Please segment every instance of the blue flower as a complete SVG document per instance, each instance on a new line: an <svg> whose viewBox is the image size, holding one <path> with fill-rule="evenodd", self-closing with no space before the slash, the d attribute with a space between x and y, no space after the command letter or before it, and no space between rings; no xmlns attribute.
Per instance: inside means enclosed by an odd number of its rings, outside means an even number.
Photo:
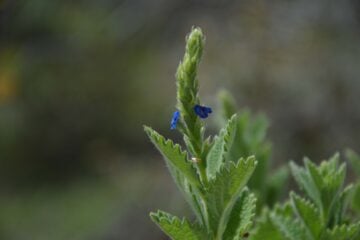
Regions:
<svg viewBox="0 0 360 240"><path fill-rule="evenodd" d="M175 111L171 120L170 129L172 130L176 129L176 127L180 117L180 113L179 111Z"/></svg>
<svg viewBox="0 0 360 240"><path fill-rule="evenodd" d="M203 119L207 118L210 113L212 113L212 109L209 107L197 105L195 105L194 108L194 110L196 114L197 115L201 118Z"/></svg>

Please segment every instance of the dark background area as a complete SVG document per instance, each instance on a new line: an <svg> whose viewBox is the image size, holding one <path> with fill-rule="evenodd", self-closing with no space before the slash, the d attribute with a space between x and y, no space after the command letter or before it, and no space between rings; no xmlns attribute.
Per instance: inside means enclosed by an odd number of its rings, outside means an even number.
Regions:
<svg viewBox="0 0 360 240"><path fill-rule="evenodd" d="M0 6L0 238L9 240L32 239L43 240L71 239L78 240L107 239L166 239L148 217L148 212L159 208L183 215L188 211L172 183L160 156L151 145L142 130L142 125L147 124L169 137L181 141L179 133L169 131L169 123L176 101L174 73L183 54L185 36L194 25L202 28L207 38L203 59L199 70L200 92L203 101L217 110L216 93L222 88L229 89L234 95L239 106L263 112L270 118L271 125L269 137L273 144L273 162L277 165L286 164L290 158L299 161L305 154L316 162L348 147L360 151L360 43L360 5L358 1L252 0L241 1L227 0L150 1L92 0L88 1L48 0L2 0ZM208 119L210 133L216 129L213 119Z"/></svg>

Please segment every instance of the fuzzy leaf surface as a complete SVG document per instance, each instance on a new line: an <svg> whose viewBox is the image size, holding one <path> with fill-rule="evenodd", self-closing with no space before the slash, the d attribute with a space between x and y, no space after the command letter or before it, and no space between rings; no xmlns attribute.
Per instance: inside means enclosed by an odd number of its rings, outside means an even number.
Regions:
<svg viewBox="0 0 360 240"><path fill-rule="evenodd" d="M300 167L293 162L290 162L290 166L291 172L294 178L298 184L300 188L304 190L307 195L314 201L317 207L321 208L322 206L320 194L319 190L317 189L311 176L304 168Z"/></svg>
<svg viewBox="0 0 360 240"><path fill-rule="evenodd" d="M233 208L225 231L222 240L238 240L242 239L242 236L249 231L252 225L255 214L256 206L256 199L255 194L250 193L246 188L236 202Z"/></svg>
<svg viewBox="0 0 360 240"><path fill-rule="evenodd" d="M234 205L236 201L240 195L243 188L244 188L256 167L256 163L255 157L250 157L246 159L240 159L237 164L231 162L228 167L223 167L220 171L216 176L216 178L209 183L209 189L205 194L205 198L208 204L210 225L212 229L217 229L217 236L221 236L225 230L230 214Z"/></svg>
<svg viewBox="0 0 360 240"><path fill-rule="evenodd" d="M167 164L170 164L184 175L189 182L194 186L198 187L200 186L200 182L197 176L196 172L191 163L188 159L186 152L181 150L181 148L178 144L174 144L170 139L167 140L162 136L154 130L148 127L145 127L145 131L148 135L151 141L157 148L163 156Z"/></svg>
<svg viewBox="0 0 360 240"><path fill-rule="evenodd" d="M220 130L219 136L215 137L214 143L211 149L208 154L207 159L207 167L206 171L207 173L208 179L212 179L215 178L217 172L219 172L221 165L224 163L225 159L225 155L228 151L232 145L234 136L236 132L236 128L237 124L236 119L237 119L236 115L233 115L229 120L224 128Z"/></svg>
<svg viewBox="0 0 360 240"><path fill-rule="evenodd" d="M315 239L314 240L318 239L324 226L320 217L319 212L314 205L299 196L293 192L289 195L291 196L292 205L297 215L298 216L305 226L308 233L311 237L311 239Z"/></svg>
<svg viewBox="0 0 360 240"><path fill-rule="evenodd" d="M323 237L322 236L322 240L359 240L360 238L360 222L357 223L349 225L338 225L336 226L332 229L327 229Z"/></svg>
<svg viewBox="0 0 360 240"><path fill-rule="evenodd" d="M305 230L301 223L297 221L290 218L281 216L274 213L270 213L270 218L279 231L285 236L285 239L294 240L309 240L307 234L306 236Z"/></svg>
<svg viewBox="0 0 360 240"><path fill-rule="evenodd" d="M170 237L174 240L202 240L204 239L204 235L202 231L199 226L190 224L186 219L182 219L182 220L177 217L171 215L162 211L158 211L157 213L151 213L150 216L153 221Z"/></svg>

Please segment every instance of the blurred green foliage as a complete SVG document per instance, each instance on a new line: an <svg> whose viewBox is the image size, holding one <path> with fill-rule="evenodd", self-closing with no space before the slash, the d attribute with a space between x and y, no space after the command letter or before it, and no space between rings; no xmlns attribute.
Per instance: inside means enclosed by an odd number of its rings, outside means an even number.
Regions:
<svg viewBox="0 0 360 240"><path fill-rule="evenodd" d="M342 1L327 5L325 0L309 5L304 1L211 1L169 2L161 0L150 3L144 0L132 1L28 1L4 1L1 8L0 45L1 79L0 83L1 119L0 159L3 163L1 178L31 182L40 182L65 178L87 172L97 172L98 162L107 163L109 151L114 154L124 152L135 154L138 146L149 147L143 140L140 126L145 122L153 122L161 128L167 128L167 120L171 113L174 71L177 64L174 55L181 56L181 40L189 27L194 24L201 25L209 37L207 56L199 73L206 81L201 90L208 93L209 103L219 83L232 90L237 101L252 108L264 110L273 122L270 134L276 145L284 146L273 153L277 162L290 158L299 158L304 153L317 157L344 146L359 148L359 127L356 123L360 118L357 97L360 88L358 63L360 57L358 4L353 1ZM158 91L160 85L164 91Z"/></svg>

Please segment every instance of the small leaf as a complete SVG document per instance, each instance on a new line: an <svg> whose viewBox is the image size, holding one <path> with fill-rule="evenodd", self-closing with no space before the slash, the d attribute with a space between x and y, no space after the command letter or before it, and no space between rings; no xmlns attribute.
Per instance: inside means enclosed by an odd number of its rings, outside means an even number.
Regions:
<svg viewBox="0 0 360 240"><path fill-rule="evenodd" d="M320 235L324 225L321 220L319 212L315 207L314 205L299 196L293 192L290 193L293 209L294 209L297 215L306 227L308 234L312 235L311 239L315 239L316 240Z"/></svg>
<svg viewBox="0 0 360 240"><path fill-rule="evenodd" d="M353 198L354 192L354 185L351 184L346 187L345 188L339 195L336 202L335 201L335 206L333 207L333 211L332 216L333 214L332 224L335 225L341 224L344 223L344 217L349 204Z"/></svg>
<svg viewBox="0 0 360 240"><path fill-rule="evenodd" d="M316 187L314 182L311 176L305 169L300 167L293 162L290 162L290 168L293 176L301 189L303 189L308 196L314 201L318 208L322 208L321 196L319 191Z"/></svg>
<svg viewBox="0 0 360 240"><path fill-rule="evenodd" d="M266 209L262 214L262 215L257 224L257 226L254 232L252 232L250 236L250 240L287 240L274 224L272 222L270 218L270 212Z"/></svg>
<svg viewBox="0 0 360 240"><path fill-rule="evenodd" d="M162 136L154 130L149 127L144 126L144 128L150 139L160 152L163 156L167 164L169 164L175 168L182 173L191 184L196 187L200 187L200 182L197 176L197 174L190 161L188 161L186 152L182 151L178 144L174 144L171 140L167 140Z"/></svg>
<svg viewBox="0 0 360 240"><path fill-rule="evenodd" d="M225 230L231 211L243 188L244 188L252 174L256 166L256 161L253 156L246 159L240 159L237 164L231 162L228 168L225 167L221 169L214 180L210 181L209 186L209 190L205 193L205 198L208 204L210 225L212 229L217 229L217 236L221 236Z"/></svg>
<svg viewBox="0 0 360 240"><path fill-rule="evenodd" d="M360 182L358 182L355 187L354 194L352 202L352 208L359 213L360 213Z"/></svg>
<svg viewBox="0 0 360 240"><path fill-rule="evenodd" d="M331 230L329 229L326 230L324 236L320 239L325 240L359 240L360 238L360 222L357 222L357 223L349 225L345 225L345 224L336 226L332 229Z"/></svg>
<svg viewBox="0 0 360 240"><path fill-rule="evenodd" d="M193 189L193 188L186 179L185 176L172 165L168 163L168 168L170 173L174 180L177 186L183 195L185 199L190 206L191 208L194 212L199 222L204 226L207 221L204 217L202 205L199 194L198 195L197 189Z"/></svg>
<svg viewBox="0 0 360 240"><path fill-rule="evenodd" d="M245 233L249 231L253 223L253 219L255 215L256 205L256 200L255 195L250 193L247 189L244 189L241 194L241 195L236 202L233 208L225 231L222 240L239 240Z"/></svg>
<svg viewBox="0 0 360 240"><path fill-rule="evenodd" d="M234 135L236 131L236 115L233 115L229 120L227 124L224 128L220 130L220 132L219 136L215 137L214 143L208 154L207 159L207 166L206 170L208 178L209 179L213 179L216 175L216 174L219 170L225 159L225 155L228 150L231 146L233 141Z"/></svg>
<svg viewBox="0 0 360 240"><path fill-rule="evenodd" d="M150 213L150 216L153 221L170 237L174 240L201 240L206 239L203 237L205 237L203 232L199 226L193 225L191 224L185 219L180 220L180 219L176 217L162 211L158 211L157 213Z"/></svg>
<svg viewBox="0 0 360 240"><path fill-rule="evenodd" d="M293 219L281 216L274 213L270 213L270 218L273 223L277 228L286 238L286 239L293 240L309 240L307 234L306 236L305 231L303 226L299 221L293 220Z"/></svg>

